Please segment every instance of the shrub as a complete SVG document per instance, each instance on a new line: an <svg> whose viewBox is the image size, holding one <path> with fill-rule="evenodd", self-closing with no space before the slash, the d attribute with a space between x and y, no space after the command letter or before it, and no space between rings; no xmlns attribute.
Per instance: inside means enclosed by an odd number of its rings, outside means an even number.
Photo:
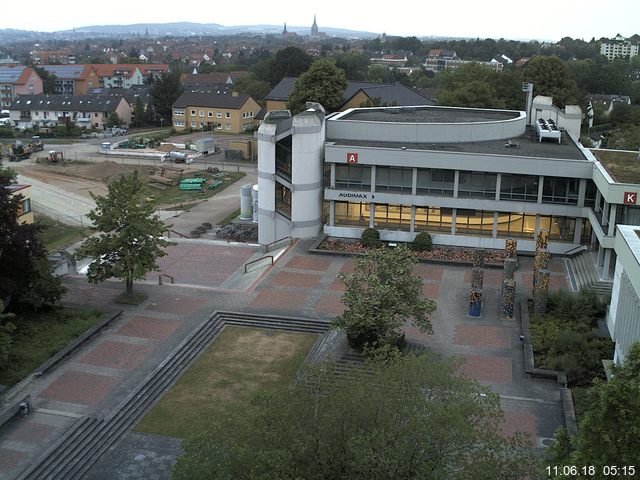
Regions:
<svg viewBox="0 0 640 480"><path fill-rule="evenodd" d="M419 232L416 236L412 244L412 249L416 251L431 251L433 246L432 241L431 235L427 232Z"/></svg>
<svg viewBox="0 0 640 480"><path fill-rule="evenodd" d="M374 228L368 228L363 231L361 238L361 242L363 246L376 248L382 246L382 242L380 239L380 234L378 230Z"/></svg>

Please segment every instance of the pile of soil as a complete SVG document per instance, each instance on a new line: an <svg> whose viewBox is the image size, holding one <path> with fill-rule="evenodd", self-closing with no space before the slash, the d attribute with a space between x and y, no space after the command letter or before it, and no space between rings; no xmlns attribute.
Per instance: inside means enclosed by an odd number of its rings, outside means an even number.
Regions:
<svg viewBox="0 0 640 480"><path fill-rule="evenodd" d="M229 240L239 242L253 242L257 241L258 235L258 225L253 223L237 224L232 223L223 227L216 231L216 238Z"/></svg>
<svg viewBox="0 0 640 480"><path fill-rule="evenodd" d="M183 150L176 146L171 144L164 144L166 145L161 145L155 148L156 151L166 152L179 151L183 151Z"/></svg>

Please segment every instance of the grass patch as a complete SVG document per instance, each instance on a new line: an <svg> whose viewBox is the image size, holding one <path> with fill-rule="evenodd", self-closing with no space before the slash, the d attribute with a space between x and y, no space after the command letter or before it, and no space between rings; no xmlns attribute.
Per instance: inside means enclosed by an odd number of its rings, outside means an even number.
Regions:
<svg viewBox="0 0 640 480"><path fill-rule="evenodd" d="M133 305L138 305L144 301L148 298L146 294L137 292L133 292L131 296L127 296L125 292L115 298L114 302L118 304Z"/></svg>
<svg viewBox="0 0 640 480"><path fill-rule="evenodd" d="M593 154L605 168L615 181L623 183L640 183L640 163L637 152L624 152L613 150L592 150Z"/></svg>
<svg viewBox="0 0 640 480"><path fill-rule="evenodd" d="M227 225L231 224L233 220L240 216L241 209L239 208L238 208L225 217L222 221L219 222L219 225Z"/></svg>
<svg viewBox="0 0 640 480"><path fill-rule="evenodd" d="M75 243L85 238L86 228L84 227L67 225L42 214L34 214L35 222L46 227L43 231L38 234L38 237L49 252L55 252Z"/></svg>
<svg viewBox="0 0 640 480"><path fill-rule="evenodd" d="M246 175L244 172L222 172L226 175L215 180L222 180L224 183L215 189L211 190L206 189L202 191L180 191L178 185L170 186L164 190L152 190L150 196L157 207L161 205L176 208L179 204L190 205L197 204L201 200L211 197L222 191L227 187ZM183 178L192 178L201 177L208 180L214 178L212 173L201 171L193 171Z"/></svg>
<svg viewBox="0 0 640 480"><path fill-rule="evenodd" d="M154 407L150 410L136 427L136 431L186 438L202 428L214 423L227 414L230 406L239 402L245 402L257 393L284 387L290 383L317 337L309 334L270 331L235 327L226 327L222 333Z"/></svg>
<svg viewBox="0 0 640 480"><path fill-rule="evenodd" d="M23 313L11 321L18 327L12 336L13 340L6 365L0 365L0 384L11 386L17 383L69 343L101 320L104 313L98 311L85 309L55 309L46 311Z"/></svg>

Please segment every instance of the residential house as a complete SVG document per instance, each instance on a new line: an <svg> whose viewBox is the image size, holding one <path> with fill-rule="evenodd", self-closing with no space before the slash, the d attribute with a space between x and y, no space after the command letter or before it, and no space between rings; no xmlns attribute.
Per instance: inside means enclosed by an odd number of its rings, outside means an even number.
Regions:
<svg viewBox="0 0 640 480"><path fill-rule="evenodd" d="M374 57L370 59L371 64L380 65L386 66L391 68L398 67L405 67L408 61L407 55L389 54L383 54L380 56Z"/></svg>
<svg viewBox="0 0 640 480"><path fill-rule="evenodd" d="M254 120L260 109L259 104L248 95L236 92L228 93L214 93L184 92L173 105L173 126L179 129L190 129L215 130L227 133L240 133L251 130L254 124Z"/></svg>
<svg viewBox="0 0 640 480"><path fill-rule="evenodd" d="M105 128L110 115L117 113L123 125L129 125L132 117L131 106L123 96L101 95L21 95L13 101L8 108L12 124L17 128L24 129L39 126L55 126L71 123L81 127L101 130Z"/></svg>
<svg viewBox="0 0 640 480"><path fill-rule="evenodd" d="M456 52L452 50L436 49L431 49L423 64L426 70L434 72L438 72L447 69L457 68L466 64L472 63L476 63L484 65L497 71L502 71L504 63L507 63L508 57L506 57L500 61L493 59L487 62L463 60L457 56Z"/></svg>
<svg viewBox="0 0 640 480"><path fill-rule="evenodd" d="M348 81L347 86L343 94L344 102L338 111L343 111L349 108L360 107L364 105L397 105L401 106L434 105L433 101L423 95L416 90L397 83L393 84L387 83L379 83ZM265 96L265 106L258 119L264 118L264 114L270 111L287 109L289 95L294 86L296 78L292 77L285 77Z"/></svg>
<svg viewBox="0 0 640 480"><path fill-rule="evenodd" d="M13 67L0 67L0 105L4 111L18 95L27 94L41 94L43 91L43 85L42 80L35 70L31 68L23 66L17 66Z"/></svg>
<svg viewBox="0 0 640 480"><path fill-rule="evenodd" d="M31 56L35 65L46 64L56 62L54 63L67 64L75 64L76 60L75 54L72 53L70 49L66 48L55 50L40 50L31 52Z"/></svg>
<svg viewBox="0 0 640 480"><path fill-rule="evenodd" d="M34 216L31 207L31 185L25 184L11 184L6 187L12 196L21 196L20 203L18 210L18 222L21 224L30 224L34 223Z"/></svg>
<svg viewBox="0 0 640 480"><path fill-rule="evenodd" d="M616 103L621 103L629 105L631 104L631 98L626 95L614 95L596 94L588 95L588 100L593 104L594 108L601 107L604 115L608 115L612 112L613 108Z"/></svg>
<svg viewBox="0 0 640 480"><path fill-rule="evenodd" d="M90 89L97 88L100 84L100 80L94 68L90 65L81 65L75 64L73 65L43 65L40 67L51 74L56 75L54 94L79 95L86 95Z"/></svg>
<svg viewBox="0 0 640 480"><path fill-rule="evenodd" d="M91 66L96 72L100 80L100 87L113 88L129 88L133 85L141 85L148 82L151 76L158 77L164 75L168 70L168 64L92 64Z"/></svg>

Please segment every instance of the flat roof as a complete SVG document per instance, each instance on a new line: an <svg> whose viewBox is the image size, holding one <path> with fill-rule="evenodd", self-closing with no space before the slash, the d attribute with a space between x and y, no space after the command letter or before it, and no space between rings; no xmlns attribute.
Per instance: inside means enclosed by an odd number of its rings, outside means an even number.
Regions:
<svg viewBox="0 0 640 480"><path fill-rule="evenodd" d="M454 143L419 143L346 140L332 140L328 138L327 142L342 146L356 146L399 149L404 147L408 149L482 154L550 158L589 161L584 155L579 147L564 133L560 144L555 140L545 140L538 142L534 128L528 126L524 135L512 140L512 146L505 140L494 140L478 142Z"/></svg>
<svg viewBox="0 0 640 480"><path fill-rule="evenodd" d="M623 183L640 184L640 160L637 152L629 152L613 150L592 149L591 151L596 158L602 165L615 182Z"/></svg>
<svg viewBox="0 0 640 480"><path fill-rule="evenodd" d="M492 122L516 119L521 115L521 111L477 109L454 107L392 107L360 109L355 109L332 119L337 120L366 121L404 123L471 123Z"/></svg>

